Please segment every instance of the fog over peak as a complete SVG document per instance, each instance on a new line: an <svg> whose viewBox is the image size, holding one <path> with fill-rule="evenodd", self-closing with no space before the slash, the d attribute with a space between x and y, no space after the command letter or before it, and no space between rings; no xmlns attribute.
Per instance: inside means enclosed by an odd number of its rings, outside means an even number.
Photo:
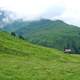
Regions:
<svg viewBox="0 0 80 80"><path fill-rule="evenodd" d="M79 10L80 4L79 6L80 0L0 0L0 8L2 8L2 9L10 11L16 14L17 15L16 18L23 18L27 20L35 20L43 18L54 20L55 19L59 19L71 24L73 24L79 26L80 26L80 21L79 23L80 19L80 8Z"/></svg>

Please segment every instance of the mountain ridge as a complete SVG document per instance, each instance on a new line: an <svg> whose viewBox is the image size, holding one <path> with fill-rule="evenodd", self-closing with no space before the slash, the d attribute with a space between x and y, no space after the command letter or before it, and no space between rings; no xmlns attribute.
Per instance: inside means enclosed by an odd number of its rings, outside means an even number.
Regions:
<svg viewBox="0 0 80 80"><path fill-rule="evenodd" d="M3 29L6 31L8 30L8 32L14 32L17 36L21 36L26 40L35 44L36 44L52 48L55 48L60 50L64 50L65 46L67 48L71 48L73 52L80 52L80 40L79 42L80 38L80 29L79 27L67 24L63 21L59 20L55 20L55 21L50 20L42 19L43 20L33 21L29 23L22 21L19 23L15 22L11 25L13 26L7 25L7 27ZM8 29L13 28L10 30Z"/></svg>

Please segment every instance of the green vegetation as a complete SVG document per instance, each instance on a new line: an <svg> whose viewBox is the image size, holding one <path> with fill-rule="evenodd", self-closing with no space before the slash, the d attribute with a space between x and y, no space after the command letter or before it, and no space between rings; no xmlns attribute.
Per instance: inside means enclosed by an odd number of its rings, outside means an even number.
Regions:
<svg viewBox="0 0 80 80"><path fill-rule="evenodd" d="M19 29L25 26L29 25L30 22L22 21L24 20L20 19L18 20L13 21L10 23L5 25L3 30L9 32L14 32Z"/></svg>
<svg viewBox="0 0 80 80"><path fill-rule="evenodd" d="M15 36L11 36L11 35L5 32L0 32L0 80L80 80L80 55L70 54L65 54L61 51L59 51L55 49L51 49L35 45L33 45L21 39L16 38Z"/></svg>
<svg viewBox="0 0 80 80"><path fill-rule="evenodd" d="M80 53L80 28L72 25L67 24L62 21L58 20L54 21L44 19L37 21L28 22L24 21L26 22L19 20L20 21L16 21L11 25L6 25L8 26L3 29L9 32L13 32L14 31L17 35L21 36L28 41L33 43L36 44L42 45L45 46L52 48L56 48L60 50L63 50L65 46L66 49L67 47L73 49L71 50L75 53Z"/></svg>

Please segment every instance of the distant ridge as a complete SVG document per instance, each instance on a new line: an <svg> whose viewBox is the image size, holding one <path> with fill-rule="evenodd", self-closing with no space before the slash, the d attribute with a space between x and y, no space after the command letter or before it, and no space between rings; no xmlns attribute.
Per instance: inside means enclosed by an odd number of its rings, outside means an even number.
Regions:
<svg viewBox="0 0 80 80"><path fill-rule="evenodd" d="M80 42L80 28L76 26L67 24L64 22L60 20L56 20L54 21L46 19L41 19L41 20L29 22L25 21L20 21L18 20L10 24L8 24L5 28L4 26L4 30L10 32L14 32L18 35L20 35L24 37L24 39L28 40L29 42L33 42L32 43L41 45L46 46L52 48L56 48L60 50L62 50L65 48L63 47L68 47L72 49L74 53L75 52L80 52L80 44L79 46Z"/></svg>

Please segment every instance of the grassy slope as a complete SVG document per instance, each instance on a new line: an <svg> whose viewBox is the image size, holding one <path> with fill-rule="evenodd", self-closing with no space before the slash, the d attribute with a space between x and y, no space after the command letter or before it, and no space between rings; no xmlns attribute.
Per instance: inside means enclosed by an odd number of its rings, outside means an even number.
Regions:
<svg viewBox="0 0 80 80"><path fill-rule="evenodd" d="M50 49L38 46L33 45L29 43L27 43L14 37L12 37L8 34L4 32L0 32L0 80L80 80L80 55L77 55L65 54L62 52L54 49Z"/></svg>

